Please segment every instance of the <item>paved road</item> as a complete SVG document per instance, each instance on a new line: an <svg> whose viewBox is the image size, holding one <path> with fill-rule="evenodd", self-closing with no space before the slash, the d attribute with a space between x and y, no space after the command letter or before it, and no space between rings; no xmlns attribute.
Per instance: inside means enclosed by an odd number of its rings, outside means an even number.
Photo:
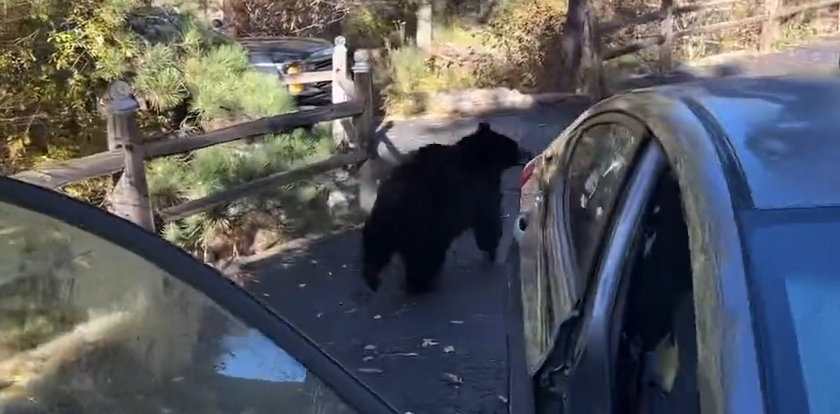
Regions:
<svg viewBox="0 0 840 414"><path fill-rule="evenodd" d="M395 264L388 270L389 276L379 293L370 295L359 278L359 233L354 231L327 238L306 247L250 264L259 282L251 287L347 367L402 410L416 414L503 413L506 384L503 308L504 278L501 265L485 266L469 235L456 242L445 267L441 290L424 298L408 298L401 292L401 267ZM495 128L517 139L528 149L539 152L585 107L577 104L546 108L486 119ZM476 127L478 119L471 118L450 122L412 121L384 127L385 140L379 152L386 156L405 153L431 142L453 142ZM818 66L822 68L836 67L840 44L836 39L777 54L735 60L746 73L772 75ZM505 213L513 216L516 207L515 186L519 171L511 170L503 177ZM461 385L451 384L454 378L464 381ZM508 244L510 235L506 234L502 246ZM506 231L513 217L507 217Z"/></svg>

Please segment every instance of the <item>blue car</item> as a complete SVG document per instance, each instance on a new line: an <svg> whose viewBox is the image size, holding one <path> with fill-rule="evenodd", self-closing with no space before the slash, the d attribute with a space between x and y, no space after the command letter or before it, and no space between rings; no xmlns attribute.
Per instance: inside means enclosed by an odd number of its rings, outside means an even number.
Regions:
<svg viewBox="0 0 840 414"><path fill-rule="evenodd" d="M836 78L759 78L731 77L637 90L610 97L587 110L523 170L520 214L514 229L516 241L510 251L510 413L637 413L826 414L840 412L840 387L834 377L840 370L840 289L840 81Z"/></svg>

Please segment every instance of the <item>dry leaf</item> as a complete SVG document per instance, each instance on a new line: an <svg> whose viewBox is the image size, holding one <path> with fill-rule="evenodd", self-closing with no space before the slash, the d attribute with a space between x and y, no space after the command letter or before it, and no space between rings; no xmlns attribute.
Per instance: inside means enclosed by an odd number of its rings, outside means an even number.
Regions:
<svg viewBox="0 0 840 414"><path fill-rule="evenodd" d="M445 347L443 349L445 353L451 353L455 351L455 350L454 346L449 345Z"/></svg>
<svg viewBox="0 0 840 414"><path fill-rule="evenodd" d="M444 373L443 376L443 380L446 381L449 385L453 385L457 386L463 384L463 379L460 377L454 374L450 373Z"/></svg>
<svg viewBox="0 0 840 414"><path fill-rule="evenodd" d="M438 345L438 342L432 338L423 338L423 340L421 346L422 347L426 347Z"/></svg>
<svg viewBox="0 0 840 414"><path fill-rule="evenodd" d="M357 371L364 373L373 373L380 374L384 372L380 369L376 368L358 368Z"/></svg>

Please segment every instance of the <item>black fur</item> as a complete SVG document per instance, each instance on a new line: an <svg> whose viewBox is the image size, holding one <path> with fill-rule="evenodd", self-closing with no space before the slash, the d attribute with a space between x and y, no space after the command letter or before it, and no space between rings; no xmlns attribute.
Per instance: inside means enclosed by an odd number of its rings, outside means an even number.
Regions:
<svg viewBox="0 0 840 414"><path fill-rule="evenodd" d="M502 234L500 174L506 169L526 162L531 155L521 150L514 140L492 130L488 123L480 123L477 130L454 145L433 144L422 147L403 164L394 169L389 177L383 181L377 193L377 197L363 231L363 278L373 291L378 289L380 282L379 274L395 253L400 255L405 266L407 287L412 292L430 291L434 288L451 242L466 230L472 229L477 245L491 261L495 261L497 248Z"/></svg>

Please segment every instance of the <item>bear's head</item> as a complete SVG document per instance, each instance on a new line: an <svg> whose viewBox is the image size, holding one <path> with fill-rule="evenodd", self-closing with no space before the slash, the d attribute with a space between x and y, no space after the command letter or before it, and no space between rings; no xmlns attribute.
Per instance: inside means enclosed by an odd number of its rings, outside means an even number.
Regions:
<svg viewBox="0 0 840 414"><path fill-rule="evenodd" d="M493 130L487 122L480 122L476 131L460 140L456 145L460 147L465 158L472 164L482 169L488 169L496 171L501 171L517 165L525 165L534 155L521 148L516 141L509 137Z"/></svg>

